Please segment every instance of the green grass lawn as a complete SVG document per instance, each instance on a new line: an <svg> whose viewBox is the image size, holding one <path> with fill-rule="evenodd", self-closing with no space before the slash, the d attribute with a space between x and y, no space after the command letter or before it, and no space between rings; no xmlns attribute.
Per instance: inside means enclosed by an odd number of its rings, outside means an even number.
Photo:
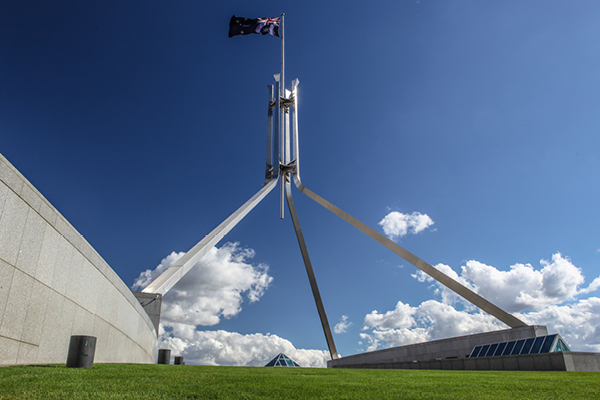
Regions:
<svg viewBox="0 0 600 400"><path fill-rule="evenodd" d="M157 365L110 364L95 364L93 369L68 369L63 365L37 366L14 366L0 368L0 399L370 399L595 399L600 399L600 373L570 372L450 371L416 370L371 370L337 369L226 367Z"/></svg>

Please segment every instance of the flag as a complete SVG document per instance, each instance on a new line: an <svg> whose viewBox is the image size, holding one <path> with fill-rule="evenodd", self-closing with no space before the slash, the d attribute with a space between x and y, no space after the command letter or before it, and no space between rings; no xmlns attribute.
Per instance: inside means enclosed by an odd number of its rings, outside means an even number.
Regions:
<svg viewBox="0 0 600 400"><path fill-rule="evenodd" d="M252 19L232 16L229 27L229 38L238 35L244 35L256 33L264 35L269 34L275 36L280 37L279 31L280 19L279 17L275 18L262 18Z"/></svg>

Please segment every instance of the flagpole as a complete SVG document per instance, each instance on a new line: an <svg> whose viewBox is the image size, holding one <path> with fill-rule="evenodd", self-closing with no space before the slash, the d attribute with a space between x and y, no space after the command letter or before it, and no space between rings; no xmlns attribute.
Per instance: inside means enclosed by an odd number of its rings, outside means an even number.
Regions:
<svg viewBox="0 0 600 400"><path fill-rule="evenodd" d="M280 145L281 152L279 156L280 163L286 164L285 155L286 142L285 141L284 108L281 100L285 98L285 77L284 73L285 69L285 47L284 24L284 13L281 13L280 22L280 27L279 31L281 39L281 72L279 86L280 91L279 96L279 102L280 107L279 114L279 121ZM284 219L285 176L283 177L281 187L280 214L280 218Z"/></svg>
<svg viewBox="0 0 600 400"><path fill-rule="evenodd" d="M285 81L284 77L285 77L284 73L285 69L285 47L284 42L285 44L284 27L284 13L282 13L281 16L280 28L281 42L281 80L282 84L280 87L281 95L283 98L285 91Z"/></svg>

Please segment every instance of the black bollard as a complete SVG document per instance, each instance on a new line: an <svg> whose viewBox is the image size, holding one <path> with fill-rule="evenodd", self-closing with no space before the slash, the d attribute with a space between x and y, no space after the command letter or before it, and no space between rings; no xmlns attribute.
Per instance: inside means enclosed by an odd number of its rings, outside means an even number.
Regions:
<svg viewBox="0 0 600 400"><path fill-rule="evenodd" d="M169 365L170 363L171 350L169 349L159 349L158 358L157 364L164 364Z"/></svg>
<svg viewBox="0 0 600 400"><path fill-rule="evenodd" d="M71 336L66 366L69 368L93 368L96 343L97 338L92 336Z"/></svg>
<svg viewBox="0 0 600 400"><path fill-rule="evenodd" d="M174 365L185 365L184 361L184 357L182 356L175 356L174 359Z"/></svg>

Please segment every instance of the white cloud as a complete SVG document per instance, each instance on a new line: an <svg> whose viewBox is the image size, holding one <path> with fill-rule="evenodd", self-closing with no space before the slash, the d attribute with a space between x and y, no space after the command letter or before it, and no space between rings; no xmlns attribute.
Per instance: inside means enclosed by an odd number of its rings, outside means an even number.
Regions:
<svg viewBox="0 0 600 400"><path fill-rule="evenodd" d="M590 293L600 288L600 278L595 278L587 288L579 289L585 280L580 270L567 258L556 252L550 261L540 260L541 268L537 270L528 264L515 264L506 272L476 261L468 261L459 275L448 266L440 264L435 267L511 313L521 312L518 317L530 324L546 325L550 332L559 332L574 350L587 351L600 351L600 298L577 299L578 295ZM444 286L434 283L433 288L442 301L432 300L426 301L415 307L399 302L393 310L382 313L374 311L365 316L363 332L360 338L369 345L368 351L382 347L390 347L467 334L507 328L491 316L468 304ZM436 282L431 278L420 272L412 276L421 282ZM567 301L572 303L563 305Z"/></svg>
<svg viewBox="0 0 600 400"><path fill-rule="evenodd" d="M600 298L594 297L581 300L573 304L561 306L553 305L539 311L521 315L521 316L528 324L547 325L549 332L556 332L560 333L570 347L574 350L585 351L600 352Z"/></svg>
<svg viewBox="0 0 600 400"><path fill-rule="evenodd" d="M284 353L303 367L326 367L326 363L330 358L328 351L320 350L296 349L291 342L275 335L251 334L243 335L238 333L228 332L222 330L212 331L202 331L194 330L192 337L184 339L175 335L171 332L167 332L161 327L159 347L172 349L174 355L182 355L187 364L246 366L264 366L279 353Z"/></svg>
<svg viewBox="0 0 600 400"><path fill-rule="evenodd" d="M237 243L227 243L220 248L212 248L163 298L159 339L159 348L170 348L174 355L182 355L188 364L252 366L262 366L282 351L304 367L326 367L326 362L330 357L328 351L297 349L287 340L274 335L253 334L245 335L220 330L212 331L198 331L197 325L217 325L222 318L229 318L239 314L243 301L255 302L260 299L269 286L273 279L268 273L268 267L262 264L252 265L248 261L255 256L252 249L243 248ZM172 253L168 256L153 270L148 270L140 274L133 286L134 290L144 288L185 253Z"/></svg>
<svg viewBox="0 0 600 400"><path fill-rule="evenodd" d="M386 312L385 314L380 314L376 309L366 316L365 315L364 324L364 328L377 328L381 330L385 330L401 328L411 328L415 326L416 322L413 316L415 313L416 309L407 304L405 304L399 301L394 310Z"/></svg>
<svg viewBox="0 0 600 400"><path fill-rule="evenodd" d="M453 291L440 284L428 275L419 270L415 274L411 274L411 276L421 282L428 282L434 284L431 286L434 290L434 294L442 297L442 302L445 304L452 304L463 299ZM469 281L462 276L459 276L449 265L441 264L434 265L434 267L449 277L475 292L478 290ZM470 303L465 303L466 307L471 307Z"/></svg>
<svg viewBox="0 0 600 400"><path fill-rule="evenodd" d="M585 294L593 292L599 289L600 287L600 277L596 278L592 281L592 282L588 287L588 288L582 289L578 292L581 294Z"/></svg>
<svg viewBox="0 0 600 400"><path fill-rule="evenodd" d="M363 330L371 330L371 332L360 334L361 338L369 343L368 351L376 350L381 343L385 347L390 347L403 345L491 330L504 329L504 325L486 313L472 313L457 310L450 305L433 300L422 302L418 307L412 307L399 301L394 309L383 314L373 311L365 317Z"/></svg>
<svg viewBox="0 0 600 400"><path fill-rule="evenodd" d="M175 327L182 324L193 328L197 325L208 326L218 324L222 317L229 318L239 314L245 296L250 303L259 300L274 279L268 275L268 266L261 264L255 266L246 262L254 256L253 249L242 249L238 243L227 243L220 248L212 248L163 298L163 303L161 315L161 322L166 325ZM181 257L184 253L173 253L166 257L156 269L143 272L134 283L133 288L143 288Z"/></svg>
<svg viewBox="0 0 600 400"><path fill-rule="evenodd" d="M502 271L490 266L474 260L469 261L462 267L460 276L448 266L440 263L435 267L508 312L521 312L527 310L535 311L540 310L550 305L559 304L572 299L580 293L588 293L600 287L600 279L595 279L587 289L578 289L585 281L580 269L573 265L570 260L559 253L552 255L552 261L540 260L542 268L536 271L531 264L517 264L510 266L510 271ZM445 303L450 304L455 302L458 298L454 293L444 286L436 282L435 285L441 293ZM435 282L432 278L419 271L414 277L420 281Z"/></svg>
<svg viewBox="0 0 600 400"><path fill-rule="evenodd" d="M414 212L411 214L404 214L396 211L392 211L383 218L378 224L382 227L384 232L391 240L395 240L399 237L404 236L409 233L417 234L435 223L427 214L422 214L418 212Z"/></svg>
<svg viewBox="0 0 600 400"><path fill-rule="evenodd" d="M348 317L347 315L343 315L340 320L335 326L334 329L334 333L338 334L345 333L346 333L348 328L352 325L352 322L348 322Z"/></svg>

